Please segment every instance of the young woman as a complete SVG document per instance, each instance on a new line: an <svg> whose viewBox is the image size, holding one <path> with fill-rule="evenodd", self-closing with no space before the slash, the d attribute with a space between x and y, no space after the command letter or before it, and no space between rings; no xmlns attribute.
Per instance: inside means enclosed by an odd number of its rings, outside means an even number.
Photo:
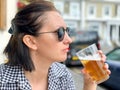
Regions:
<svg viewBox="0 0 120 90"><path fill-rule="evenodd" d="M11 23L11 27L8 32L12 34L7 46L6 47L4 51L4 52L8 58L8 62L5 64L0 65L0 90L75 90L75 86L71 74L68 69L64 65L59 63L65 61L67 57L67 53L69 50L69 45L72 41L70 37L70 28L66 26L66 25L63 19L52 3L48 1L37 1L39 2L34 2L30 4L17 13L15 17L12 21ZM97 85L91 80L85 71L86 70L83 70L85 83L84 88L85 86L84 90L95 90ZM109 75L110 71L108 69L107 65L105 65L105 69L107 70ZM104 54L100 54L104 57L101 59L105 60Z"/></svg>

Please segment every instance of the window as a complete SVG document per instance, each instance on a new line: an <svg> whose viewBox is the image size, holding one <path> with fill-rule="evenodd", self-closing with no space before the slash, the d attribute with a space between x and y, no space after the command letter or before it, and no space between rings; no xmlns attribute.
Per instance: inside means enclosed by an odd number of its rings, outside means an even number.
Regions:
<svg viewBox="0 0 120 90"><path fill-rule="evenodd" d="M115 32L117 28L116 27L118 26L114 25L110 25L110 38L111 42L113 40L115 40L116 34Z"/></svg>
<svg viewBox="0 0 120 90"><path fill-rule="evenodd" d="M92 4L90 4L89 6L88 4L87 11L87 16L90 17L94 17L95 19L96 15L96 5Z"/></svg>
<svg viewBox="0 0 120 90"><path fill-rule="evenodd" d="M110 5L106 5L104 6L103 7L103 11L102 9L103 13L102 14L104 15L102 16L106 18L111 16L111 6Z"/></svg>
<svg viewBox="0 0 120 90"><path fill-rule="evenodd" d="M80 17L80 4L77 2L71 2L70 5L70 13L71 17L78 18Z"/></svg>

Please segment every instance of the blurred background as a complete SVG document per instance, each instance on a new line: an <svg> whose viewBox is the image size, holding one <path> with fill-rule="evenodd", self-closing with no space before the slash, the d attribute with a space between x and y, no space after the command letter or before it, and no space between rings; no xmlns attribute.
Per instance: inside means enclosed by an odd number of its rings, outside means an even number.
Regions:
<svg viewBox="0 0 120 90"><path fill-rule="evenodd" d="M70 46L70 52L68 53L68 57L66 61L62 63L66 64L65 65L76 73L80 73L76 71L82 67L81 63L76 56L75 52L76 53L79 50L93 43L96 43L97 47L102 50L107 57L107 63L109 63L110 69L112 72L112 73L109 80L102 85L107 87L106 90L120 90L120 85L119 87L120 79L120 31L120 0L50 0L48 1L52 1L57 9L59 10L63 17L67 25L72 29L72 33L71 38L73 39L73 43ZM8 30L10 28L11 24L11 19L13 18L17 11L23 8L34 0L0 0L0 63L4 63L6 59L6 58L2 53L10 37L10 33L9 35ZM106 89L102 89L100 90L104 90Z"/></svg>

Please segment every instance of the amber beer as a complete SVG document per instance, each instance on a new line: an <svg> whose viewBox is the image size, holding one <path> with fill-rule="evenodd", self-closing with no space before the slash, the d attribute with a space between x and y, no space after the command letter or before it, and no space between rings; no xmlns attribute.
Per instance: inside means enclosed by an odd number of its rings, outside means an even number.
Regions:
<svg viewBox="0 0 120 90"><path fill-rule="evenodd" d="M98 54L98 50L95 44L93 44L77 52L76 54L85 68L88 73L95 82L96 80L97 85L98 84L108 79L109 77L109 76L106 71L105 69L104 71L104 62L101 61L101 57L99 53Z"/></svg>
<svg viewBox="0 0 120 90"><path fill-rule="evenodd" d="M99 60L80 60L83 65L88 73L94 81L98 84L102 82L103 82L109 78L109 76L106 71L105 71L103 67L104 63Z"/></svg>

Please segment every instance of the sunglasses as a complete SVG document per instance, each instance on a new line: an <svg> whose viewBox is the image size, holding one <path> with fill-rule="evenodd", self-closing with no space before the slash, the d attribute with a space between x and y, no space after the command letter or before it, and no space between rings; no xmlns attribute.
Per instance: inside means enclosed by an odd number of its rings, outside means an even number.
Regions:
<svg viewBox="0 0 120 90"><path fill-rule="evenodd" d="M64 27L61 27L59 28L55 31L50 32L46 32L36 33L39 34L52 33L57 33L58 39L60 41L62 41L64 39L65 33L66 31L69 37L70 36L70 32L71 30L68 26L65 30Z"/></svg>

